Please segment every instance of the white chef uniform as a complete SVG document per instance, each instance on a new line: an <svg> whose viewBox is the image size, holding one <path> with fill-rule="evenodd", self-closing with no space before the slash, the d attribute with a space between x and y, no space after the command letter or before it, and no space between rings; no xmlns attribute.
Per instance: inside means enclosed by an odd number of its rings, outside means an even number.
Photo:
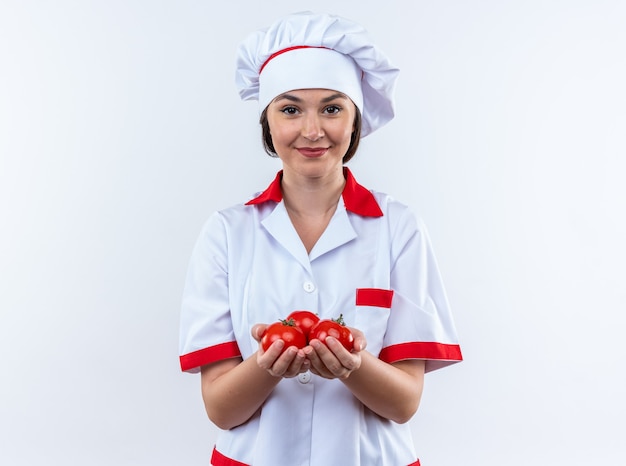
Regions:
<svg viewBox="0 0 626 466"><path fill-rule="evenodd" d="M206 222L191 257L182 305L180 337L180 361L182 370L197 373L202 365L232 357L249 358L259 347L249 331L255 323L270 323L285 317L293 310L304 309L317 313L321 318L335 318L342 314L347 325L364 331L368 351L389 363L405 359L425 359L428 372L462 360L455 328L440 275L425 227L404 205L385 194L369 191L356 182L349 169L344 168L346 183L339 205L326 230L308 255L289 218L282 199L280 173L266 190L244 205L238 205L215 213ZM259 466L379 466L418 465L409 424L398 424L376 415L356 399L340 380L329 380L307 373L298 377L281 380L258 413L243 425L219 434L211 463L216 466L252 465Z"/></svg>

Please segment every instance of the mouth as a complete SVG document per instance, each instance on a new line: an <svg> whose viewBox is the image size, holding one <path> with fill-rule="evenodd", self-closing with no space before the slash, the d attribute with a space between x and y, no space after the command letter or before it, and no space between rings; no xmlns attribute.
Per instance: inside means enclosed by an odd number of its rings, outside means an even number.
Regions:
<svg viewBox="0 0 626 466"><path fill-rule="evenodd" d="M328 150L326 147L322 148L301 147L296 150L301 154L306 157L314 158L323 156Z"/></svg>

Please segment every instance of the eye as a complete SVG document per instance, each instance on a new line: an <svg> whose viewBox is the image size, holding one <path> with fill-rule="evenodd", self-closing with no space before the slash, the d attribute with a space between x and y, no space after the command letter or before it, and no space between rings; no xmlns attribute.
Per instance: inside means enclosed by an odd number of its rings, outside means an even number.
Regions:
<svg viewBox="0 0 626 466"><path fill-rule="evenodd" d="M287 107L283 107L280 111L285 114L288 115L295 115L298 113L298 109L296 107L292 106L285 106Z"/></svg>
<svg viewBox="0 0 626 466"><path fill-rule="evenodd" d="M337 105L330 105L324 109L324 113L332 115L338 114L341 110L341 107Z"/></svg>

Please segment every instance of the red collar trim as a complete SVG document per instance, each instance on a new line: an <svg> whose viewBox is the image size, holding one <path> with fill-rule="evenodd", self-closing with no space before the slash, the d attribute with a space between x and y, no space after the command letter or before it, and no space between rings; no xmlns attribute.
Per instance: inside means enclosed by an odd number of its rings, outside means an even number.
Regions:
<svg viewBox="0 0 626 466"><path fill-rule="evenodd" d="M382 217L383 213L378 204L373 194L363 186L357 183L350 170L346 167L343 168L346 182L342 195L346 209L351 212L366 217ZM255 198L247 202L246 205L252 205L261 204L268 201L279 202L283 199L281 188L282 170L280 170L268 188Z"/></svg>
<svg viewBox="0 0 626 466"><path fill-rule="evenodd" d="M260 204L269 201L273 201L277 203L282 201L281 181L282 179L282 170L277 173L276 176L267 189L255 198L247 202L246 205L251 205Z"/></svg>

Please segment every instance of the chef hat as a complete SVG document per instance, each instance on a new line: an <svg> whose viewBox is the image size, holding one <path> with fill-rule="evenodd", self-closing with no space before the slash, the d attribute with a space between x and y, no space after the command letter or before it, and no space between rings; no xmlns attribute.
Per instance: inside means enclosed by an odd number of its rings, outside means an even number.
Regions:
<svg viewBox="0 0 626 466"><path fill-rule="evenodd" d="M284 92L297 89L318 88L337 90L347 95L360 110L362 117L361 137L366 136L391 120L394 115L393 93L399 70L391 65L386 57L372 42L366 30L358 24L335 15L302 12L289 15L270 26L254 33L241 43L238 49L235 81L242 100L258 100L261 113L273 99Z"/></svg>

